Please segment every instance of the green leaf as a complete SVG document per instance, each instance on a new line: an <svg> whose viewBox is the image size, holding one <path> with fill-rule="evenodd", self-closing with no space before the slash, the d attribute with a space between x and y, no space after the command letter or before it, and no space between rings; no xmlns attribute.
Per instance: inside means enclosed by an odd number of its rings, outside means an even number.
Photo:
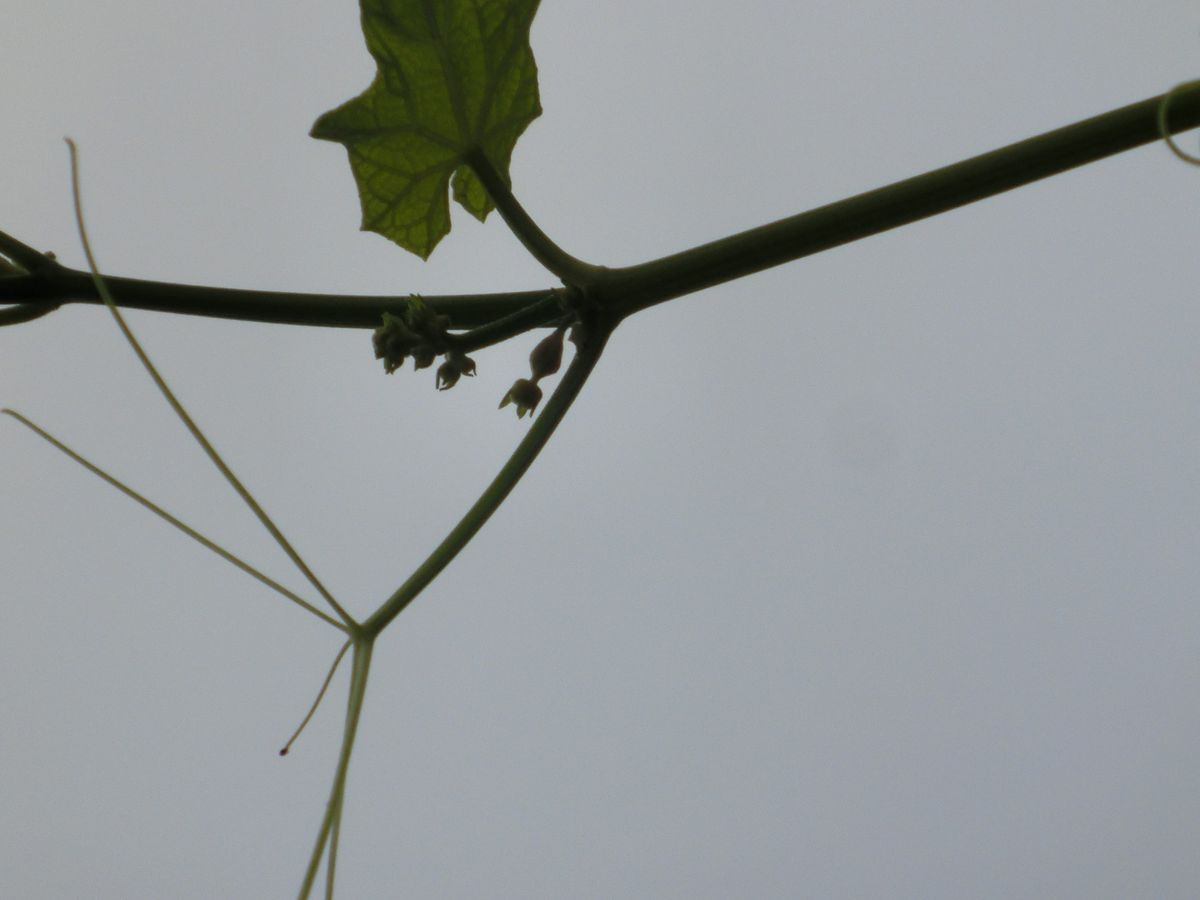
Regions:
<svg viewBox="0 0 1200 900"><path fill-rule="evenodd" d="M310 135L346 144L363 211L362 229L377 232L425 259L449 229L448 187L452 176L454 199L482 222L494 205L465 159L470 151L480 149L507 182L512 147L530 122L540 114L536 67L529 41L529 29L540 0L361 0L363 32L379 71L367 91L317 119Z"/></svg>

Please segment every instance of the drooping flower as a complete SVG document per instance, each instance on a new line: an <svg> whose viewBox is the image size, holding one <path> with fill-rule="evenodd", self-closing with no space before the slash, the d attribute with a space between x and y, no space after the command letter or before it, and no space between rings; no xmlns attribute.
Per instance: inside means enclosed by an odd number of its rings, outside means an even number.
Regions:
<svg viewBox="0 0 1200 900"><path fill-rule="evenodd" d="M532 413L542 398L542 390L537 384L528 379L517 379L499 404L499 409L513 403L516 407L518 418L524 417L525 413Z"/></svg>

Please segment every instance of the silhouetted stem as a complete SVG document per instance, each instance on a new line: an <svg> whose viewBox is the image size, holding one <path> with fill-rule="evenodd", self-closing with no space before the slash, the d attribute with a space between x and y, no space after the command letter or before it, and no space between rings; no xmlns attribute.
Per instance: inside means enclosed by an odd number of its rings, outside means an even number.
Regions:
<svg viewBox="0 0 1200 900"><path fill-rule="evenodd" d="M577 260L552 243L516 201L508 187L482 156L474 167L506 221L531 253L568 284L589 287L594 298L620 317L655 304L928 217L1160 139L1158 116L1163 94L940 169L666 257L633 266L608 269ZM113 277L107 279L119 306L263 322L342 327L377 327L383 311L397 311L407 297L288 293L186 285ZM28 304L28 308L74 302L101 303L87 274L54 264L38 274L0 278L0 303ZM438 313L450 316L453 329L478 328L545 298L546 290L508 293L422 297ZM1171 135L1200 125L1200 86L1177 88L1172 94L1167 125ZM25 267L46 257L0 231L0 251Z"/></svg>
<svg viewBox="0 0 1200 900"><path fill-rule="evenodd" d="M55 311L59 306L55 305L19 304L17 305L0 309L0 327L10 325L19 324L37 319Z"/></svg>
<svg viewBox="0 0 1200 900"><path fill-rule="evenodd" d="M480 179L504 221L534 258L568 285L582 286L593 280L602 269L578 259L563 250L549 238L524 209L512 193L508 184L481 150L475 149L467 155L466 162Z"/></svg>
<svg viewBox="0 0 1200 900"><path fill-rule="evenodd" d="M101 297L123 335L166 401L210 460L297 568L342 620L348 630L352 631L358 625L355 621L325 587L257 501L233 472L175 395L134 335L114 301L105 278L101 275L91 247L83 215L77 148L72 139L66 138L70 153L72 190L75 213L80 239L89 267L90 275L97 293Z"/></svg>
<svg viewBox="0 0 1200 900"><path fill-rule="evenodd" d="M1164 94L884 187L666 257L630 267L608 270L593 290L593 297L619 315L626 315L667 300L932 216L1160 139L1158 116ZM1167 128L1173 134L1200 125L1200 87L1176 89L1171 98Z"/></svg>
<svg viewBox="0 0 1200 900"><path fill-rule="evenodd" d="M577 353L543 408L507 462L479 498L442 542L414 572L374 614L361 624L362 633L370 638L377 635L436 577L475 535L509 494L545 445L578 394L595 365L611 332L610 326L595 329L588 343Z"/></svg>
<svg viewBox="0 0 1200 900"><path fill-rule="evenodd" d="M355 328L377 328L385 311L400 312L410 295L345 295L279 292L180 284L105 275L106 283L118 307L270 323ZM0 278L0 303L24 303L33 306L55 306L68 303L103 304L88 272L61 267L41 273ZM452 328L476 328L544 299L550 289L530 291L459 295L423 295L421 299L437 313L450 316Z"/></svg>
<svg viewBox="0 0 1200 900"><path fill-rule="evenodd" d="M373 639L356 639L353 648L351 682L342 743L330 796L299 894L300 900L306 900L310 895L325 848L335 827L340 821L349 764L355 741L363 704L373 648Z"/></svg>
<svg viewBox="0 0 1200 900"><path fill-rule="evenodd" d="M55 265L53 258L20 241L0 230L0 254L6 257L28 271L37 271Z"/></svg>
<svg viewBox="0 0 1200 900"><path fill-rule="evenodd" d="M21 423L64 454L191 538L260 582L329 624L343 631L347 630L346 626L317 608L301 597L261 572L215 542L208 538L144 496L94 464L17 411L5 408L0 410L0 414L9 416Z"/></svg>
<svg viewBox="0 0 1200 900"><path fill-rule="evenodd" d="M541 300L512 314L503 317L478 328L451 335L453 348L461 352L469 352L499 343L533 328L550 324L550 320L563 316L564 306L560 299L564 290L558 289L549 293Z"/></svg>

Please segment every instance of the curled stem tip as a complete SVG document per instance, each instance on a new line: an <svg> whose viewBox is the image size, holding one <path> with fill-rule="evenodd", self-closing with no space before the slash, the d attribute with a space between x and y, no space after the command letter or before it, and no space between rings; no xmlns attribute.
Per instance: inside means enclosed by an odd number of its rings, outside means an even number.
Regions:
<svg viewBox="0 0 1200 900"><path fill-rule="evenodd" d="M344 656L351 645L351 641L347 640L342 646L333 661L310 708L299 725L279 752L279 756L286 756L294 743L303 731L315 713L325 694Z"/></svg>
<svg viewBox="0 0 1200 900"><path fill-rule="evenodd" d="M1168 114L1170 103L1177 94L1185 90L1200 89L1200 80L1194 80L1176 85L1165 94L1159 104L1157 114L1157 122L1160 135L1174 155L1183 161L1192 165L1200 166L1200 156L1193 155L1184 150L1176 143L1168 126Z"/></svg>

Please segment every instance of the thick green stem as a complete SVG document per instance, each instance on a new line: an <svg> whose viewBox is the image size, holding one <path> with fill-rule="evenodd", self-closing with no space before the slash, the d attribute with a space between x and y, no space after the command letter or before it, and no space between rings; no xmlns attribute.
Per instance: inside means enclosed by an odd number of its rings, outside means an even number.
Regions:
<svg viewBox="0 0 1200 900"><path fill-rule="evenodd" d="M1163 94L970 159L676 254L633 266L609 270L577 260L557 247L529 217L484 157L472 163L508 224L534 256L567 283L586 287L619 318L649 306L925 218L1160 139L1158 117ZM396 311L404 296L350 296L257 291L163 283L115 277L108 279L119 306L262 322L376 328L383 311ZM29 304L20 316L38 306L101 302L87 274L53 264L33 274L0 278L0 303ZM438 313L449 315L454 329L478 328L533 304L547 293L538 291L422 298ZM1188 86L1173 91L1166 125L1171 135L1200 125L1200 87ZM45 256L0 232L0 251L24 266L45 262Z"/></svg>
<svg viewBox="0 0 1200 900"><path fill-rule="evenodd" d="M268 323L354 328L376 328L384 311L398 312L410 296L378 295L340 295L262 291L181 284L108 276L104 280L119 307ZM24 303L34 306L55 306L71 302L103 304L89 273L60 267L38 273L0 278L0 303ZM546 297L548 289L529 291L483 294L422 296L423 301L439 314L449 315L453 328L475 328L522 309Z"/></svg>
<svg viewBox="0 0 1200 900"><path fill-rule="evenodd" d="M1164 94L933 171L673 255L626 268L609 270L593 291L593 296L621 316L665 301L941 213L1160 139L1159 114ZM1176 89L1171 98L1167 129L1172 134L1200 125L1200 88Z"/></svg>
<svg viewBox="0 0 1200 900"><path fill-rule="evenodd" d="M488 487L455 527L430 555L378 610L361 625L362 633L370 638L376 636L436 577L476 534L512 490L545 445L578 394L595 365L611 332L612 325L595 327L583 348L579 350L543 409L509 459Z"/></svg>

